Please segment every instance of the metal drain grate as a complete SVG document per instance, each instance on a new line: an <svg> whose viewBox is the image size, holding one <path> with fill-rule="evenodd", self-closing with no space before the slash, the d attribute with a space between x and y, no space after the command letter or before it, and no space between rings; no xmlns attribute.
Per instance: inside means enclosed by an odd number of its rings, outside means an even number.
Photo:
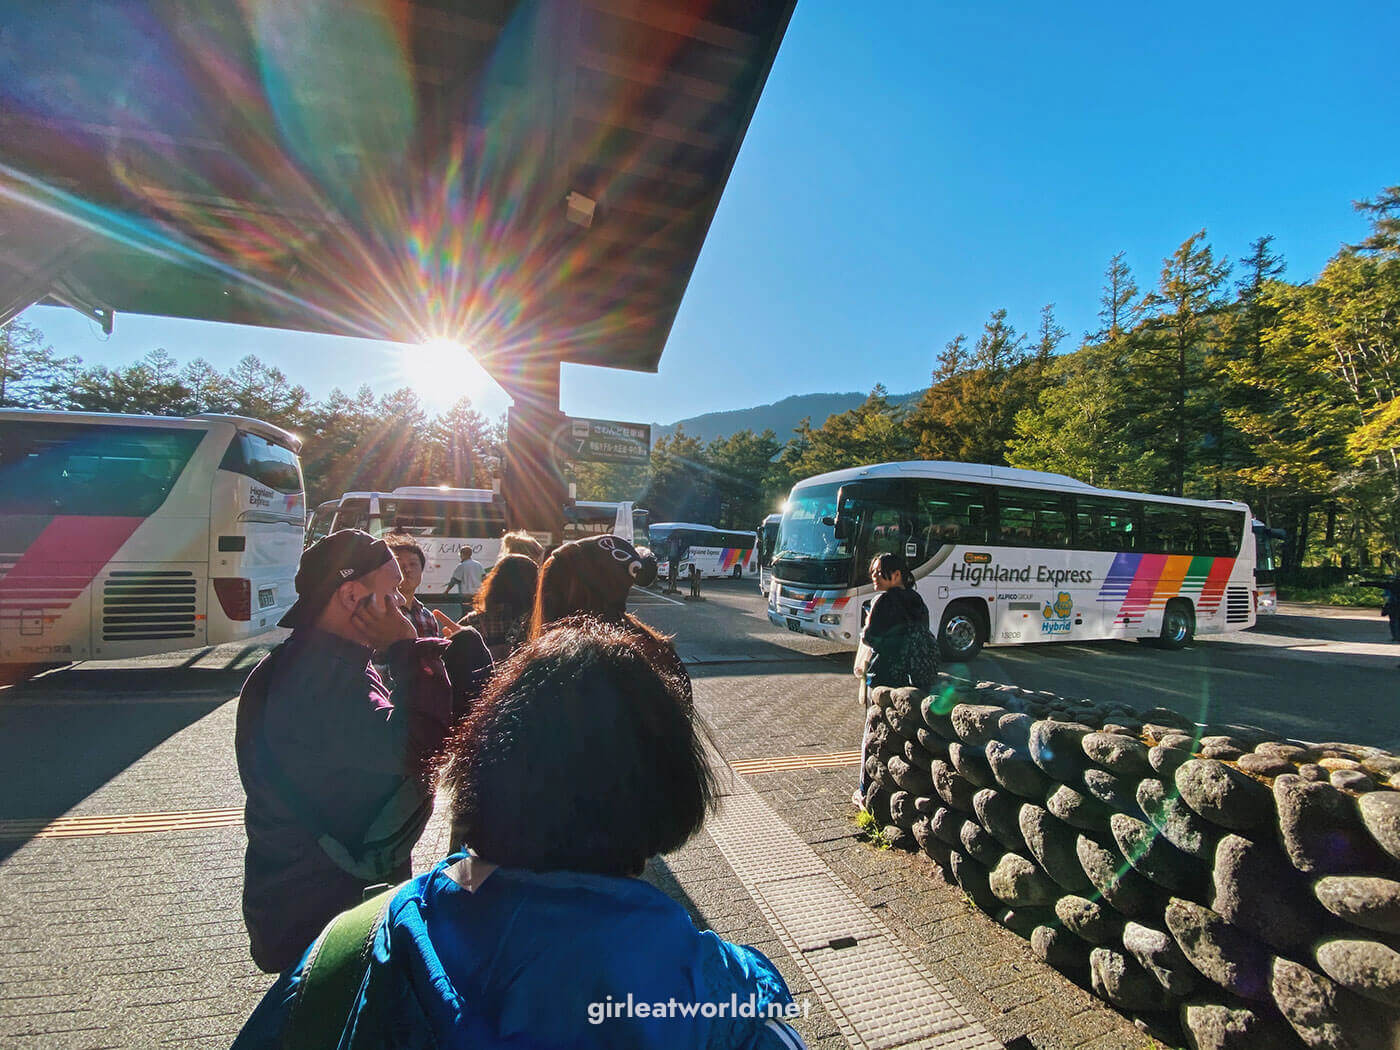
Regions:
<svg viewBox="0 0 1400 1050"><path fill-rule="evenodd" d="M1001 1050L1001 1045L919 963L903 944L742 779L705 828L807 979L845 1038L855 1047L873 1050L911 1046L956 1050Z"/></svg>

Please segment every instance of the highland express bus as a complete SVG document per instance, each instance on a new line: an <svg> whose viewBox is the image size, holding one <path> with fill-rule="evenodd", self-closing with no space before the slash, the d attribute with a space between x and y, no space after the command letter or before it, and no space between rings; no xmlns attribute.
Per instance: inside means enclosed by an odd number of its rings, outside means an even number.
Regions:
<svg viewBox="0 0 1400 1050"><path fill-rule="evenodd" d="M295 598L294 581L302 546L304 495L297 437L266 422L228 415L201 415L188 418L14 410L0 410L0 676L12 682L47 666L89 659L112 660L249 639L272 630Z"/></svg>
<svg viewBox="0 0 1400 1050"><path fill-rule="evenodd" d="M650 528L651 541L662 572L667 573L672 550L677 554L677 575L687 578L699 571L702 577L727 576L740 580L746 572L753 575L758 569L756 533L733 530L723 530L703 524L675 522L653 524Z"/></svg>
<svg viewBox="0 0 1400 1050"><path fill-rule="evenodd" d="M1282 569L1283 542L1286 538L1285 530L1271 528L1263 522L1254 518L1252 524L1255 546L1256 614L1272 614L1277 612L1277 575Z"/></svg>
<svg viewBox="0 0 1400 1050"><path fill-rule="evenodd" d="M616 502L576 500L564 508L563 543L596 535L604 535L613 533L620 504ZM634 545L641 547L650 547L649 524L649 510L634 508L632 513L633 519Z"/></svg>
<svg viewBox="0 0 1400 1050"><path fill-rule="evenodd" d="M332 532L350 528L363 530L377 537L396 531L411 534L425 553L425 566L418 593L423 598L443 596L464 546L470 547L476 560L488 569L496 562L506 527L505 506L499 495L488 489L417 486L403 486L390 492L370 491L345 492L340 498L319 505L311 517L306 536L308 546Z"/></svg>
<svg viewBox="0 0 1400 1050"><path fill-rule="evenodd" d="M855 648L873 589L867 572L872 556L892 550L905 556L931 615L945 659L970 660L986 644L1125 638L1152 640L1170 649L1186 646L1195 635L1245 629L1255 624L1253 537L1245 503L1181 499L1100 489L1061 475L975 464L907 461L843 470L805 480L792 488L780 526L768 599L769 618L774 624Z"/></svg>
<svg viewBox="0 0 1400 1050"><path fill-rule="evenodd" d="M769 590L772 576L771 567L778 529L783 515L774 513L766 517L756 532L758 559L760 592L766 595Z"/></svg>

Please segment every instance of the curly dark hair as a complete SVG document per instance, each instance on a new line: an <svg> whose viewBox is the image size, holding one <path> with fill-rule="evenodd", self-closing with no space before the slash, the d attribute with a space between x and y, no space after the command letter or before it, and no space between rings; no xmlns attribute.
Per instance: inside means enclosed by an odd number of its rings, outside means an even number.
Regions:
<svg viewBox="0 0 1400 1050"><path fill-rule="evenodd" d="M386 545L396 554L401 551L411 553L417 557L420 563L420 569L426 567L426 556L421 546L412 535L404 532L388 532L382 538Z"/></svg>
<svg viewBox="0 0 1400 1050"><path fill-rule="evenodd" d="M531 612L534 606L539 575L539 566L532 558L521 554L508 554L500 559L487 574L473 601L473 608L478 611L500 610L505 619L512 621Z"/></svg>
<svg viewBox="0 0 1400 1050"><path fill-rule="evenodd" d="M640 874L648 858L677 848L698 831L715 801L718 787L703 744L705 734L678 683L623 626L582 618L560 625L520 649L499 670L474 709L447 744L441 770L442 782L452 795L452 823L475 853L493 863L541 871L566 870L619 876Z"/></svg>

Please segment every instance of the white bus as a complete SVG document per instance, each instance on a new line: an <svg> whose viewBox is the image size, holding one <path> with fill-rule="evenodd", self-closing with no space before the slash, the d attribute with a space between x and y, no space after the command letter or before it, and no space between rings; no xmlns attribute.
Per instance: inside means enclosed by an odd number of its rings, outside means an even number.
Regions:
<svg viewBox="0 0 1400 1050"><path fill-rule="evenodd" d="M489 570L497 559L506 526L505 506L499 495L488 489L404 486L389 492L348 492L317 507L307 528L307 545L335 531L350 528L360 529L378 537L397 530L412 535L424 551L426 564L418 592L420 597L442 597L465 545L470 547L476 560Z"/></svg>
<svg viewBox="0 0 1400 1050"><path fill-rule="evenodd" d="M301 551L305 507L298 438L268 423L234 416L204 415L190 418L0 410L0 663L11 680L44 666L89 659L110 660L249 639L271 630L295 598L294 579Z"/></svg>
<svg viewBox="0 0 1400 1050"><path fill-rule="evenodd" d="M586 538L590 536L612 534L620 504L616 502L577 500L564 507L563 543ZM649 510L633 507L634 546L650 548L649 523Z"/></svg>
<svg viewBox="0 0 1400 1050"><path fill-rule="evenodd" d="M1251 522L1255 543L1256 614L1277 614L1277 573L1282 570L1283 541L1287 538L1285 530L1273 528L1256 518Z"/></svg>
<svg viewBox="0 0 1400 1050"><path fill-rule="evenodd" d="M739 580L745 573L754 574L758 568L756 537L754 533L737 530L723 530L703 524L677 522L673 523L655 523L650 526L651 539L661 572L667 574L673 547L678 558L677 572L682 577L690 577L697 569L703 577L730 576Z"/></svg>
<svg viewBox="0 0 1400 1050"><path fill-rule="evenodd" d="M767 603L772 623L855 648L872 589L867 571L873 555L894 551L907 559L947 660L970 660L985 644L1125 638L1154 639L1170 649L1187 645L1195 635L1245 629L1255 624L1254 546L1248 506L1239 502L1194 500L1103 490L1061 475L974 464L912 461L843 470L805 480L792 488L779 530Z"/></svg>
<svg viewBox="0 0 1400 1050"><path fill-rule="evenodd" d="M767 516L756 531L758 558L758 568L760 591L765 595L769 592L772 576L771 565L775 548L778 530L783 515L775 513Z"/></svg>

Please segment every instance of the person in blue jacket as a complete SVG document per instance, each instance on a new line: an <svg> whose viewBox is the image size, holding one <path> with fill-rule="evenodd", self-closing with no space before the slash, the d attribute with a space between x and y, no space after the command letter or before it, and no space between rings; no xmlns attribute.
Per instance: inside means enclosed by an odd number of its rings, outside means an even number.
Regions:
<svg viewBox="0 0 1400 1050"><path fill-rule="evenodd" d="M716 797L716 784L690 702L674 674L623 626L579 617L559 624L518 651L503 667L446 747L440 780L470 847L399 887L370 943L367 972L326 1045L491 1048L740 1048L798 1050L804 1044L784 1019L799 1016L782 976L764 954L697 929L682 906L640 877L649 858L676 849L699 830ZM281 1047L296 1008L306 957L278 980L243 1027L234 1050Z"/></svg>

